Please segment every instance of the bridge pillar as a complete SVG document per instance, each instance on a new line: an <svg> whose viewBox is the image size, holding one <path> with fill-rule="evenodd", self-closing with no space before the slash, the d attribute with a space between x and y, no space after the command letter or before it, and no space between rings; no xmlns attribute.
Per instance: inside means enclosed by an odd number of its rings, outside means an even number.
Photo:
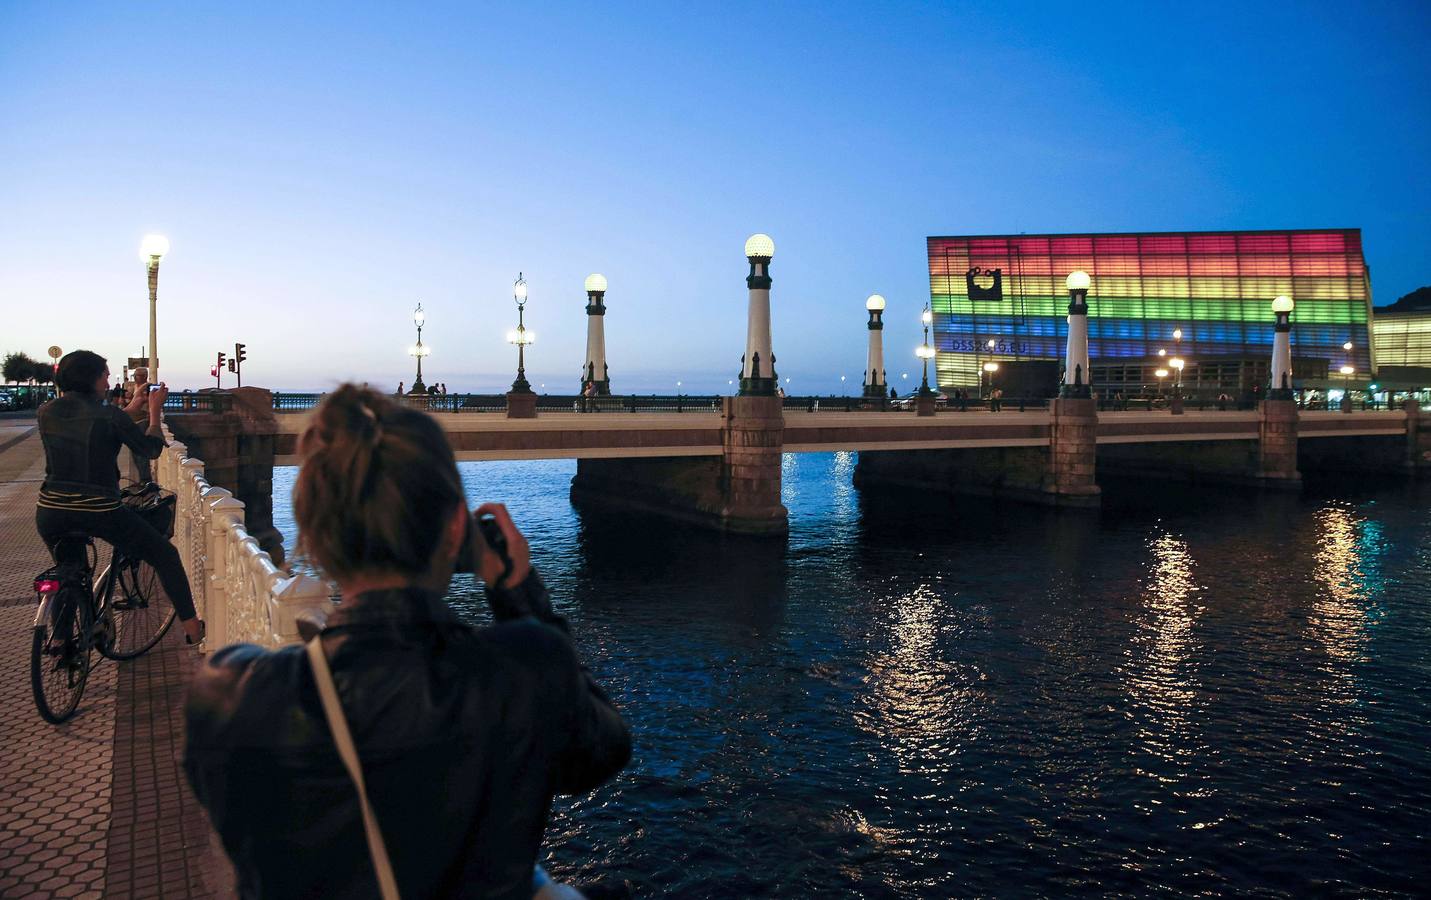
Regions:
<svg viewBox="0 0 1431 900"><path fill-rule="evenodd" d="M642 510L733 533L783 536L788 530L788 514L780 499L784 423L781 398L773 396L739 396L722 398L722 451L720 456L590 459L579 459L571 490L572 501L599 503Z"/></svg>
<svg viewBox="0 0 1431 900"><path fill-rule="evenodd" d="M1262 401L1259 420L1258 465L1257 477L1262 486L1295 490L1301 489L1301 477L1298 467L1298 415L1295 401L1290 399L1269 399Z"/></svg>
<svg viewBox="0 0 1431 900"><path fill-rule="evenodd" d="M1418 400L1411 398L1404 401L1403 406L1406 415L1407 427L1407 470L1414 475L1423 475L1431 472L1431 416L1422 415Z"/></svg>
<svg viewBox="0 0 1431 900"><path fill-rule="evenodd" d="M246 528L278 566L284 561L283 536L273 525L273 470L278 427L270 391L255 387L240 387L223 391L220 396L228 400L213 411L166 412L165 419L176 439L186 445L189 457L204 460L206 478L212 485L227 489L245 505Z"/></svg>
<svg viewBox="0 0 1431 900"><path fill-rule="evenodd" d="M1090 397L1065 396L1051 401L1050 441L1047 472L1043 488L1053 506L1099 506L1101 490L1095 480L1098 421L1096 400Z"/></svg>

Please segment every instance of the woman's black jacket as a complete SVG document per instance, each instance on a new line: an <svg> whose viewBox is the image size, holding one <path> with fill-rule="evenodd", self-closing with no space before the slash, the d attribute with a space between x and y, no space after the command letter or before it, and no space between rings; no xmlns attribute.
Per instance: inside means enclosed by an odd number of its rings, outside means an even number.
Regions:
<svg viewBox="0 0 1431 900"><path fill-rule="evenodd" d="M554 793L588 792L621 770L630 757L630 737L624 722L580 663L560 617L554 615L535 570L519 587L487 594L498 624L477 629L459 622L442 597L416 589L371 592L339 607L322 635L340 697L361 758L366 783L403 897L531 897L533 873ZM248 897L378 897L355 789L334 747L306 655L300 645L269 652L252 645L232 645L213 654L195 677L187 707L186 772L235 865L241 895Z"/></svg>

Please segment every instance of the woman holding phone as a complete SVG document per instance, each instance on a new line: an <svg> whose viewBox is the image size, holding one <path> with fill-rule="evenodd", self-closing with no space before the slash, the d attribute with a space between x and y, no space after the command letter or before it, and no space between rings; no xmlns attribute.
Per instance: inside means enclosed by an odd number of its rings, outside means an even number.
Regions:
<svg viewBox="0 0 1431 900"><path fill-rule="evenodd" d="M321 660L300 645L271 651L238 644L214 652L196 677L187 708L186 772L235 865L242 897L532 897L534 869L554 794L588 792L623 769L631 752L627 727L580 662L564 620L554 613L524 538L502 505L487 504L470 513L449 442L435 419L366 388L344 385L321 402L299 444L301 467L293 495L299 548L338 584L343 599L318 637ZM496 624L478 629L461 622L444 601L450 580L462 557L470 557L483 581ZM366 828L363 804L334 744L339 734L319 694L331 682L356 753L378 840ZM505 560L482 536L476 520L486 516L504 544ZM385 855L395 884L379 885Z"/></svg>

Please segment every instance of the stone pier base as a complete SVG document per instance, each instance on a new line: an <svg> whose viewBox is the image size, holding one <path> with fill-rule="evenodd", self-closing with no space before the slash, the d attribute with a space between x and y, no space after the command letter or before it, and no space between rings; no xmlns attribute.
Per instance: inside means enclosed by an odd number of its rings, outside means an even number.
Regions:
<svg viewBox="0 0 1431 900"><path fill-rule="evenodd" d="M1298 467L1298 439L1297 430L1298 416L1295 400L1266 399L1261 404L1259 427L1257 480L1264 487L1273 489L1300 490L1301 476Z"/></svg>
<svg viewBox="0 0 1431 900"><path fill-rule="evenodd" d="M507 418L524 419L537 417L536 403L537 395L532 392L519 392L513 391L506 394L507 406Z"/></svg>
<svg viewBox="0 0 1431 900"><path fill-rule="evenodd" d="M1091 398L1062 398L1051 401L1049 464L1044 489L1051 505L1070 506L1099 506L1101 490L1095 481L1098 423L1096 401Z"/></svg>
<svg viewBox="0 0 1431 900"><path fill-rule="evenodd" d="M768 535L782 535L788 532L788 512L781 502L781 463L784 423L780 397L723 397L722 408L722 456L605 459L580 459L571 489L572 501L615 505L663 515L732 533Z"/></svg>

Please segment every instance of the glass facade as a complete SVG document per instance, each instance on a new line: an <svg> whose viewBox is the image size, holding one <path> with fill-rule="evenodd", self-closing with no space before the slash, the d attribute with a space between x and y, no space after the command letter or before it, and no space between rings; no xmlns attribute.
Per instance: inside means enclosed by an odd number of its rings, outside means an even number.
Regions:
<svg viewBox="0 0 1431 900"><path fill-rule="evenodd" d="M1370 288L1359 229L1330 230L930 237L927 241L938 380L941 386L978 387L985 362L1063 359L1067 330L1066 274L1081 268L1093 278L1089 295L1089 347L1095 377L1112 369L1146 371L1157 363L1159 349L1184 357L1191 371L1250 371L1250 362L1270 358L1273 338L1272 298L1285 293L1295 300L1292 337L1294 369L1310 375L1350 364L1360 372L1370 372ZM1181 329L1182 341L1174 342L1174 329Z"/></svg>
<svg viewBox="0 0 1431 900"><path fill-rule="evenodd" d="M1376 363L1378 367L1419 367L1431 368L1431 310L1421 312L1390 312L1378 311L1373 318L1373 334L1375 343Z"/></svg>

